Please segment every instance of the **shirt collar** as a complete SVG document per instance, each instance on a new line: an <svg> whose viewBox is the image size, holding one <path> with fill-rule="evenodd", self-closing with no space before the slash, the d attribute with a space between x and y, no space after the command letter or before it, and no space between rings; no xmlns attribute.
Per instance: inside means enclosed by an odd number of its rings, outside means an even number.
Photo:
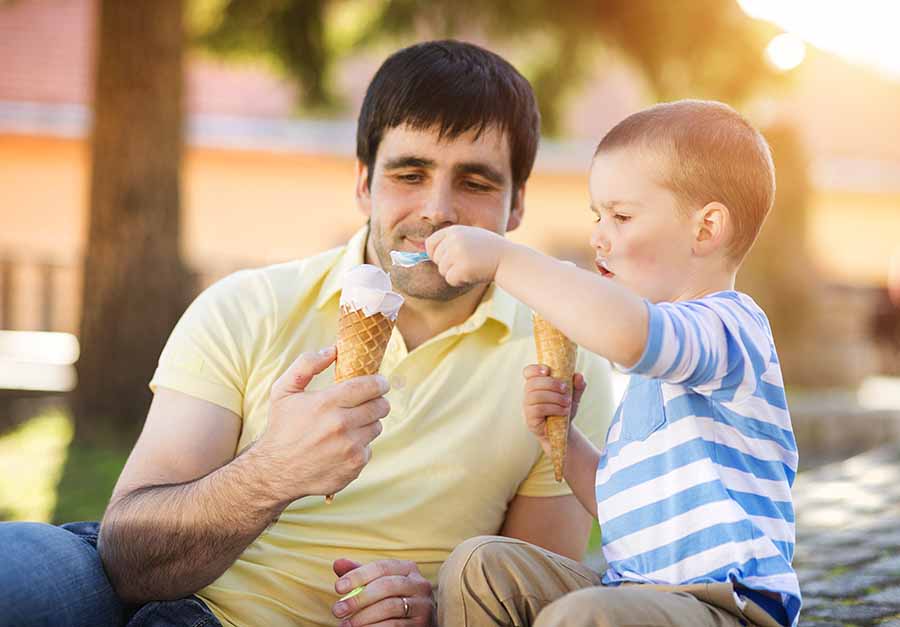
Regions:
<svg viewBox="0 0 900 627"><path fill-rule="evenodd" d="M467 320L456 328L457 332L465 333L475 331L491 318L506 328L500 340L505 340L510 335L515 322L517 303L507 292L492 284L488 289L475 311ZM343 274L350 269L365 262L365 251L369 230L367 225L354 234L338 257L325 279L315 304L316 309L321 309L340 293Z"/></svg>

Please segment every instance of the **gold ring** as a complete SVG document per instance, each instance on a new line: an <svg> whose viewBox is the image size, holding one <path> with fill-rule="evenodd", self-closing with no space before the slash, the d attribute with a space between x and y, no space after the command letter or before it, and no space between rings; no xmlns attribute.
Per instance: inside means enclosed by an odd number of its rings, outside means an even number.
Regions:
<svg viewBox="0 0 900 627"><path fill-rule="evenodd" d="M406 598L405 597L401 597L401 599L403 603L403 616L404 618L408 618L410 609L409 604Z"/></svg>

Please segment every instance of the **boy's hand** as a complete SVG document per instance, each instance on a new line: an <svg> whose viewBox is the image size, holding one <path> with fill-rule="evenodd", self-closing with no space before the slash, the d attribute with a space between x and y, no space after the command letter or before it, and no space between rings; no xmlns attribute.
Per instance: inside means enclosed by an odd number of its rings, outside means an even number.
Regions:
<svg viewBox="0 0 900 627"><path fill-rule="evenodd" d="M449 285L454 286L493 281L505 247L509 243L502 236L487 230L469 226L455 225L437 231L428 238L425 243L427 253Z"/></svg>
<svg viewBox="0 0 900 627"><path fill-rule="evenodd" d="M546 454L550 456L550 445L546 433L546 421L548 416L562 416L569 415L572 420L576 415L580 400L588 384L581 373L576 373L570 385L549 376L549 369L546 365L534 364L526 367L523 372L526 381L523 400L523 411L528 429L538 438Z"/></svg>

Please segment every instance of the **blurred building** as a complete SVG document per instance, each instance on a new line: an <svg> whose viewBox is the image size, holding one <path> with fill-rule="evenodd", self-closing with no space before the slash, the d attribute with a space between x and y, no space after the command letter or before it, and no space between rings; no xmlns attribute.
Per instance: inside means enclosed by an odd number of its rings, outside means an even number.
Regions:
<svg viewBox="0 0 900 627"><path fill-rule="evenodd" d="M229 65L192 52L187 67L189 127L183 186L184 255L205 284L238 267L260 265L306 255L337 245L363 223L354 201L355 120L315 121L294 119L294 91L286 81L260 67ZM80 261L87 230L90 113L94 19L94 0L20 0L0 5L0 328L77 331ZM812 275L818 275L835 284L880 292L886 286L890 258L900 253L900 91L900 84L817 51L797 71L797 81L788 93L763 95L746 110L760 124L786 120L798 126L810 152L814 193L808 208L806 234ZM586 242L589 223L586 173L594 144L611 125L645 103L641 81L626 67L603 68L570 110L567 125L574 140L542 143L536 170L528 186L526 221L513 238L582 262L591 258ZM345 63L340 79L356 110L367 80L382 59L362 57ZM856 306L840 300L855 334L862 331L873 304L866 296Z"/></svg>

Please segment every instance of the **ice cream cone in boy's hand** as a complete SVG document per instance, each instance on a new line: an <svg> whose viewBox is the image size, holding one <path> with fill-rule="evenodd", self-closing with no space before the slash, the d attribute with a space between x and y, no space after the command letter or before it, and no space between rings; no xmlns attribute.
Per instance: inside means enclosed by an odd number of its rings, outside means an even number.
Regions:
<svg viewBox="0 0 900 627"><path fill-rule="evenodd" d="M534 335L538 362L550 368L550 376L565 382L571 386L575 370L577 347L572 341L538 314L533 312ZM563 416L548 416L546 423L546 429L551 448L551 455L556 481L562 481L565 459L570 415Z"/></svg>
<svg viewBox="0 0 900 627"><path fill-rule="evenodd" d="M400 308L403 303L403 297L392 290L389 276L377 266L362 264L351 269L344 276L340 305L336 346L335 382L340 382L354 377L377 374L380 366ZM325 500L330 503L335 495L328 495Z"/></svg>

